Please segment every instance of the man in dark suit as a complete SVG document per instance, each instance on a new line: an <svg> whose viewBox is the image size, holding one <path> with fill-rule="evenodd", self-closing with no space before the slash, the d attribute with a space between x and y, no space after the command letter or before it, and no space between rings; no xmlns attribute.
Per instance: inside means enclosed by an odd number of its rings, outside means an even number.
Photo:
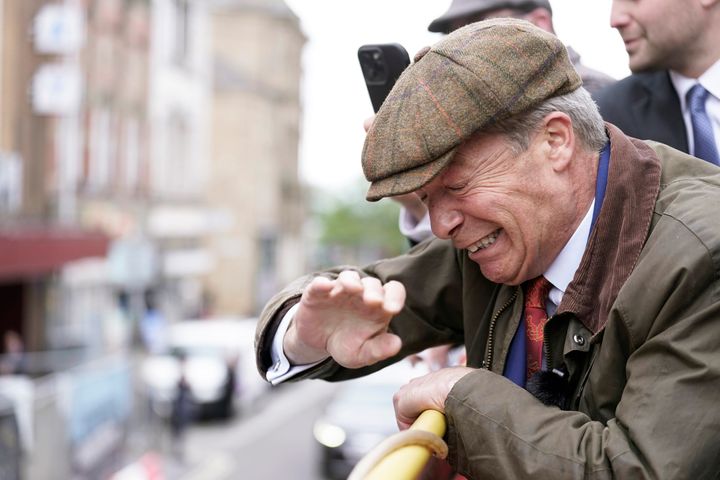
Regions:
<svg viewBox="0 0 720 480"><path fill-rule="evenodd" d="M715 150L720 143L720 1L692 0L677 1L661 0L613 0L611 24L622 35L629 58L629 66L633 74L601 91L596 97L603 118L619 127L627 134L642 139L652 139L698 156L687 94L699 83L708 93L704 105Z"/></svg>

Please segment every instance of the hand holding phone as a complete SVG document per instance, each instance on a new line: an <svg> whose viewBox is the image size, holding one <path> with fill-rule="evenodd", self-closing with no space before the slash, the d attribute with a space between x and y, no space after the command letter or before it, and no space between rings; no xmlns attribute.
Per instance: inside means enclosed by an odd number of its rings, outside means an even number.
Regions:
<svg viewBox="0 0 720 480"><path fill-rule="evenodd" d="M361 46L358 50L358 58L375 114L379 110L381 105L391 90L397 79L410 63L407 51L398 43L390 43L388 44L370 44Z"/></svg>

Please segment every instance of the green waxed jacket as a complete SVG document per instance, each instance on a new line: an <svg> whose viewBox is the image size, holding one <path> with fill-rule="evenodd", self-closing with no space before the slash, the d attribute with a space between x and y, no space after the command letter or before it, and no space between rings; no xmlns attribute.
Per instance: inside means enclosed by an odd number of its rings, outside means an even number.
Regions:
<svg viewBox="0 0 720 480"><path fill-rule="evenodd" d="M469 478L488 479L662 478L683 479L720 478L720 169L659 144L630 139L608 124L611 144L610 171L605 199L581 263L554 316L546 323L545 334L548 366L566 368L572 392L568 411L544 405L529 393L501 376L510 344L521 318L523 295L519 287L494 284L483 278L478 267L448 241L435 240L421 244L402 257L380 261L359 271L386 281L396 279L407 286L406 308L391 322L391 329L403 338L403 348L398 357L368 368L348 370L329 360L297 376L340 380L364 374L432 345L458 341L466 345L469 366L480 368L462 378L450 392L445 405L448 427L449 461ZM272 300L261 317L256 338L259 370L264 373L270 366L268 348L280 315L295 302L309 277L296 282Z"/></svg>

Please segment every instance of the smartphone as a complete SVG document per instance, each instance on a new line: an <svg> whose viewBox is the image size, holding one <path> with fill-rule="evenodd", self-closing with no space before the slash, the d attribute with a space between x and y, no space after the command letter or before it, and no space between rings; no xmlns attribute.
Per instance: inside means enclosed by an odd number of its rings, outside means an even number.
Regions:
<svg viewBox="0 0 720 480"><path fill-rule="evenodd" d="M410 63L407 51L399 43L390 43L386 44L370 44L361 46L358 50L358 58L374 111L376 113L387 96L400 75Z"/></svg>

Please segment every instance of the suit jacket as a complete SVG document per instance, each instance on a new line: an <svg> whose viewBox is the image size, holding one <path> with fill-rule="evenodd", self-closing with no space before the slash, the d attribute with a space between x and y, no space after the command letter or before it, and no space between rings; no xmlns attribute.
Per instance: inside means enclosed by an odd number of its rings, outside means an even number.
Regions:
<svg viewBox="0 0 720 480"><path fill-rule="evenodd" d="M586 66L581 61L580 55L570 46L566 46L569 58L575 69L582 79L583 86L594 98L596 94L606 87L616 82L616 79L604 73Z"/></svg>
<svg viewBox="0 0 720 480"><path fill-rule="evenodd" d="M688 152L688 140L680 105L680 101L667 71L658 71L631 75L605 88L594 96L601 114L606 121L617 126L629 136L645 140L649 139L663 143L684 152Z"/></svg>

